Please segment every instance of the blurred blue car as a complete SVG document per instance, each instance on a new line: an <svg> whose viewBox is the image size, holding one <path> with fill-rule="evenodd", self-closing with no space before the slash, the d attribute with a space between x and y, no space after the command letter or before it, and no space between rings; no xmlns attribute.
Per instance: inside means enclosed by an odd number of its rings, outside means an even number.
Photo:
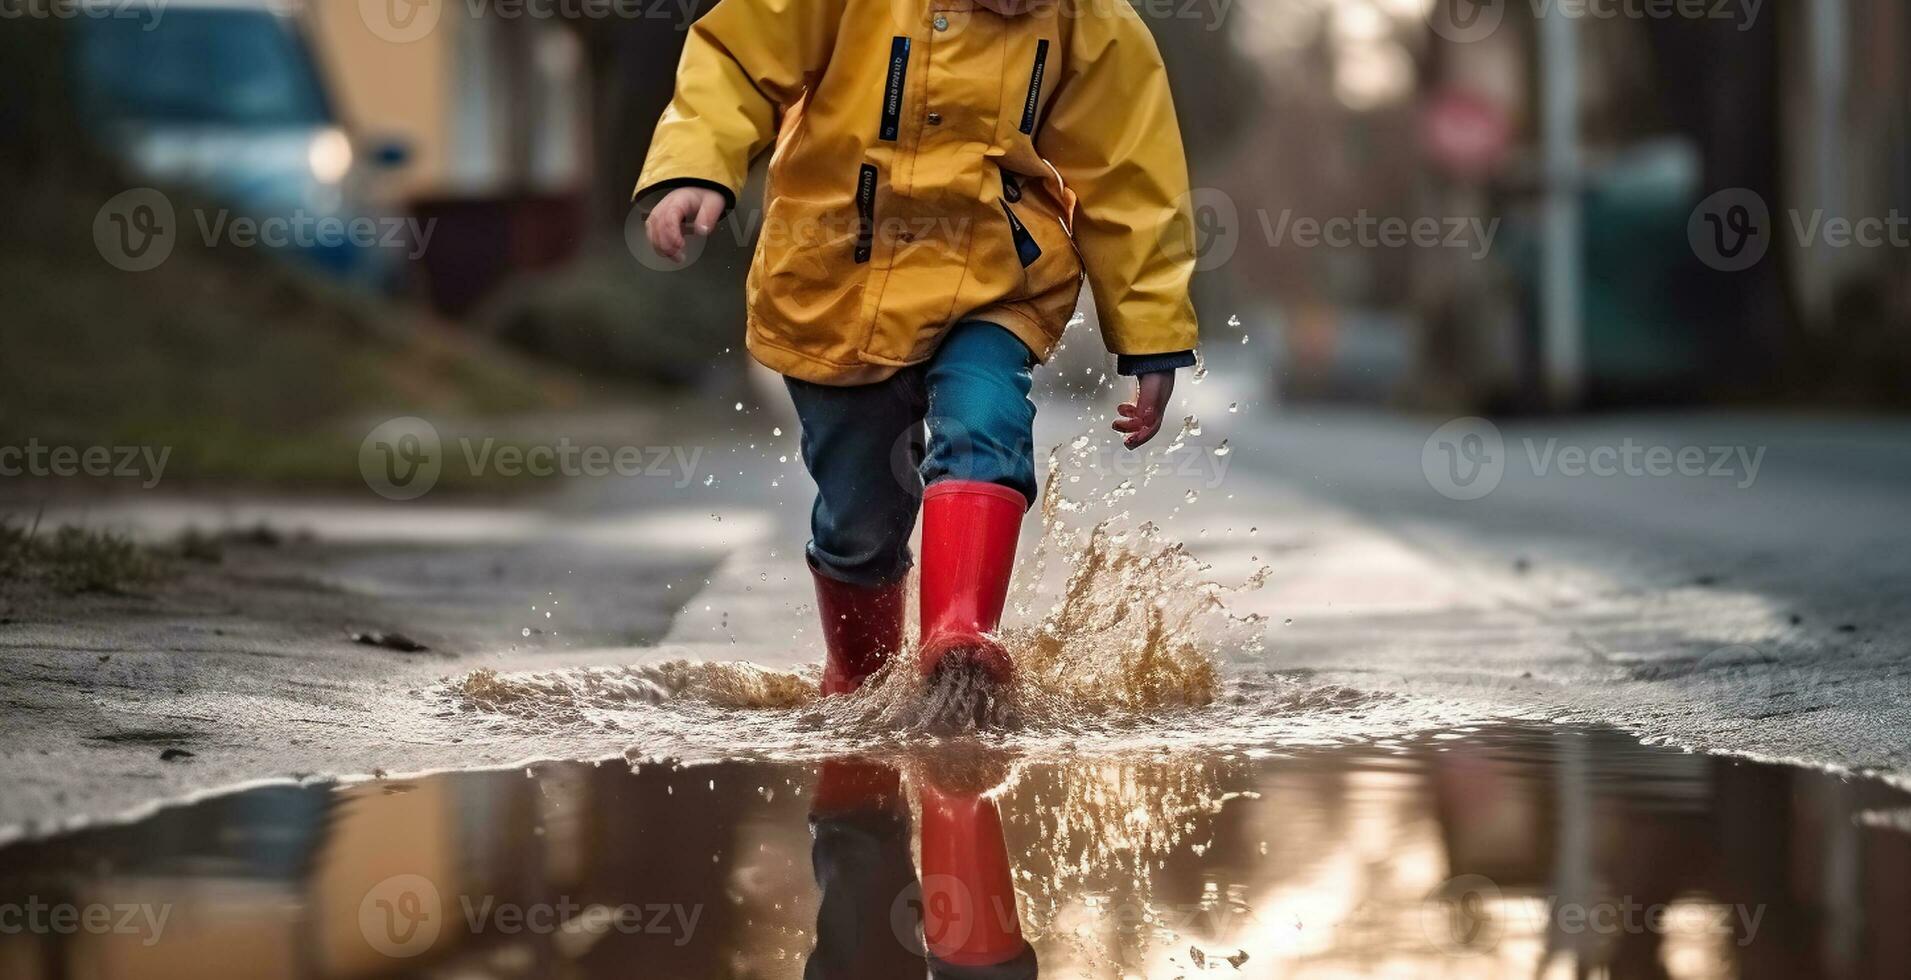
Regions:
<svg viewBox="0 0 1911 980"><path fill-rule="evenodd" d="M408 152L401 144L387 143L365 154L338 118L295 8L282 0L101 0L73 18L73 89L85 124L138 178L190 188L238 216L288 230L267 244L352 284L385 291L396 288L408 250L391 237L406 225L406 216L377 195L373 170L402 165ZM182 234L196 239L218 216L181 214ZM377 224L377 239L327 232L355 219L360 230Z"/></svg>

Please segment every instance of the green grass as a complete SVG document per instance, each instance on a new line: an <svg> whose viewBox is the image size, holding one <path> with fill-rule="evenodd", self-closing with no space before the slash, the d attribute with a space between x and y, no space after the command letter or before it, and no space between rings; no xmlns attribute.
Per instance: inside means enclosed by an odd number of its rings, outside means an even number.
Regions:
<svg viewBox="0 0 1911 980"><path fill-rule="evenodd" d="M128 273L107 265L92 245L91 218L108 194L55 185L15 197L6 231L0 231L0 334L0 445L145 446L170 448L165 480L340 486L358 483L358 442L375 422L397 415L468 419L562 407L576 399L575 387L552 372L409 308L346 291L254 250L207 249L187 234L166 262L150 272Z"/></svg>
<svg viewBox="0 0 1911 980"><path fill-rule="evenodd" d="M17 520L0 519L0 582L38 583L59 593L125 594L164 578L171 570L168 560L159 553L117 535L67 526L47 533Z"/></svg>

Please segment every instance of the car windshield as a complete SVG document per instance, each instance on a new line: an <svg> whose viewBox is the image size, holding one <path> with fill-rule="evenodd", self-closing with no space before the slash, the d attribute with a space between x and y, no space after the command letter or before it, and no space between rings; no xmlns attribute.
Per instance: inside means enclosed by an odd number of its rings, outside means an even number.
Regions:
<svg viewBox="0 0 1911 980"><path fill-rule="evenodd" d="M81 109L93 118L104 120L251 126L322 125L330 121L330 112L307 47L291 23L268 11L224 9L188 10L171 9L152 28L144 19L111 17L81 20L75 62Z"/></svg>

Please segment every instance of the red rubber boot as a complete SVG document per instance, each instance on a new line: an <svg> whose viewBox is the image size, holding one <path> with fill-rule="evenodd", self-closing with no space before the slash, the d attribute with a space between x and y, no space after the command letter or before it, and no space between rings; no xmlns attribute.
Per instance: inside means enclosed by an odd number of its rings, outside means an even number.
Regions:
<svg viewBox="0 0 1911 980"><path fill-rule="evenodd" d="M1023 969L991 970L987 976L1035 976L1033 951L1023 939L1007 851L996 803L978 794L946 791L925 783L920 788L921 809L922 927L927 953L941 963L964 968L996 968L1019 961Z"/></svg>
<svg viewBox="0 0 1911 980"><path fill-rule="evenodd" d="M933 674L946 660L965 659L980 665L998 681L1007 681L1014 665L1004 649L990 634L999 626L1012 573L1018 536L1027 501L1019 491L995 484L970 481L942 481L928 487L923 499L922 530L920 663L924 674Z"/></svg>
<svg viewBox="0 0 1911 980"><path fill-rule="evenodd" d="M821 693L826 696L853 692L901 646L905 600L904 582L873 588L836 581L812 569L826 650L826 656L821 683Z"/></svg>

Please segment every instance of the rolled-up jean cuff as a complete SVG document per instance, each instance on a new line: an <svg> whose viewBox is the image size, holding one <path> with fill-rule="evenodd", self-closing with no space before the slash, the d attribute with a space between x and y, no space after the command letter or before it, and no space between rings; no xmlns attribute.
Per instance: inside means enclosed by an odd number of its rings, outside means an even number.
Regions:
<svg viewBox="0 0 1911 980"><path fill-rule="evenodd" d="M930 498L952 494L971 493L993 496L1020 502L1026 510L1033 507L1036 501L1031 491L1009 480L987 481L960 480L953 478L946 478L930 483L925 492L925 502Z"/></svg>
<svg viewBox="0 0 1911 980"><path fill-rule="evenodd" d="M816 573L837 581L865 588L881 588L902 581L913 567L913 557L907 556L899 562L868 562L857 565L847 565L834 561L819 551L813 541L806 546L806 555L810 568Z"/></svg>
<svg viewBox="0 0 1911 980"><path fill-rule="evenodd" d="M1117 373L1124 376L1136 376L1177 370L1193 366L1197 363L1196 354L1192 350L1146 355L1117 355Z"/></svg>

